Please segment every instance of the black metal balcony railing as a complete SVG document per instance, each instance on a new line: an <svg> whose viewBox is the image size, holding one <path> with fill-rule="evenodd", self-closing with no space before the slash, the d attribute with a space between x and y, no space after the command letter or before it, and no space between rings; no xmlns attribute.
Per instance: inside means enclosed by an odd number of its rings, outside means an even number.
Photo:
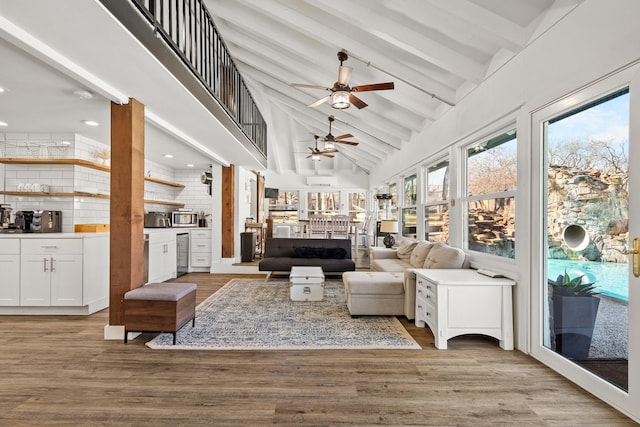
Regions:
<svg viewBox="0 0 640 427"><path fill-rule="evenodd" d="M203 84L227 111L243 132L266 158L267 154L267 126L238 70L235 65L207 9L202 0L131 0L163 38Z"/></svg>

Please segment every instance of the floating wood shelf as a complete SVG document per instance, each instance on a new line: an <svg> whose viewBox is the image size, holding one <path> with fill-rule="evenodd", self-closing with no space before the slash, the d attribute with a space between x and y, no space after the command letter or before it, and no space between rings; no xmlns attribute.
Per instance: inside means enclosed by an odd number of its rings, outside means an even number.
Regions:
<svg viewBox="0 0 640 427"><path fill-rule="evenodd" d="M186 186L185 185L169 181L164 180L157 178L145 176L145 181L152 182L169 186L177 188L183 188Z"/></svg>
<svg viewBox="0 0 640 427"><path fill-rule="evenodd" d="M85 197L106 199L110 199L110 196L105 194L88 193L82 192L35 192L13 191L0 191L1 195L36 197ZM179 202L164 200L157 200L145 199L143 203L150 204L167 205L171 206L184 207L185 204Z"/></svg>
<svg viewBox="0 0 640 427"><path fill-rule="evenodd" d="M0 191L0 194L7 195L18 196L51 197L89 197L96 198L109 199L111 196L104 194L91 193L79 192L36 192L14 191Z"/></svg>
<svg viewBox="0 0 640 427"><path fill-rule="evenodd" d="M78 159L67 159L45 158L0 158L0 163L9 164L38 164L71 165L82 166L106 172L110 172L110 166L88 160ZM157 178L145 176L144 181L152 182L176 188L184 188L186 185Z"/></svg>
<svg viewBox="0 0 640 427"><path fill-rule="evenodd" d="M153 204L166 205L179 207L183 207L186 205L183 203L178 202L163 200L151 200L145 199L144 202L146 204Z"/></svg>

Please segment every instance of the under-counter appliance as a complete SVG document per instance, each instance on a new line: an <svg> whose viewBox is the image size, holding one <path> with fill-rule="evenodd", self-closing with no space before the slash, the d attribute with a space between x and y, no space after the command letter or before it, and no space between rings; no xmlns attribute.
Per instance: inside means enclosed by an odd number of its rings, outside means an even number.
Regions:
<svg viewBox="0 0 640 427"><path fill-rule="evenodd" d="M198 227L198 214L190 210L177 210L172 212L172 221L173 227Z"/></svg>
<svg viewBox="0 0 640 427"><path fill-rule="evenodd" d="M145 212L144 219L144 228L166 228L171 227L171 220L168 212L164 212L155 211Z"/></svg>
<svg viewBox="0 0 640 427"><path fill-rule="evenodd" d="M177 243L177 277L188 273L189 261L189 233L179 233L176 235Z"/></svg>
<svg viewBox="0 0 640 427"><path fill-rule="evenodd" d="M38 210L33 211L17 211L15 219L15 227L27 232L46 233L57 233L62 232L62 211Z"/></svg>

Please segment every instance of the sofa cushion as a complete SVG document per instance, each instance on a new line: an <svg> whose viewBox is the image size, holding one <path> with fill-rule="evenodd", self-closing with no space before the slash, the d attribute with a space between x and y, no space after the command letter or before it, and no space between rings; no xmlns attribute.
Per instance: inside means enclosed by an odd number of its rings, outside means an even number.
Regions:
<svg viewBox="0 0 640 427"><path fill-rule="evenodd" d="M417 244L417 242L410 239L405 238L401 238L398 243L397 254L397 258L405 260L409 260L412 252Z"/></svg>
<svg viewBox="0 0 640 427"><path fill-rule="evenodd" d="M461 249L452 247L443 242L438 242L433 245L425 260L424 268L429 269L456 269L463 268L466 258L466 254Z"/></svg>
<svg viewBox="0 0 640 427"><path fill-rule="evenodd" d="M311 247L302 246L300 247L296 247L294 251L294 257L299 258L306 258L337 259L345 259L347 254L346 250L342 248Z"/></svg>
<svg viewBox="0 0 640 427"><path fill-rule="evenodd" d="M411 266L407 260L402 260L395 258L397 259L384 259L372 260L370 268L372 271L385 272L403 272L405 268L410 268Z"/></svg>
<svg viewBox="0 0 640 427"><path fill-rule="evenodd" d="M426 258L428 254L434 245L434 242L420 242L416 245L411 253L410 260L409 260L412 267L421 268L424 266Z"/></svg>

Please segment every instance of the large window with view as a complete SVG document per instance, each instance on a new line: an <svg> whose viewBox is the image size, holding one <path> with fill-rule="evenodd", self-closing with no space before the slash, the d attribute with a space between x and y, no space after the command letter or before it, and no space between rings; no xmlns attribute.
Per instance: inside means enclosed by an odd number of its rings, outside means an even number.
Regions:
<svg viewBox="0 0 640 427"><path fill-rule="evenodd" d="M280 191L278 194L278 198L269 198L269 217L276 223L298 223L299 191Z"/></svg>
<svg viewBox="0 0 640 427"><path fill-rule="evenodd" d="M515 258L515 196L517 181L517 144L516 131L513 129L491 138L474 143L466 149L467 191L466 203L467 215L467 239L468 249L509 258Z"/></svg>
<svg viewBox="0 0 640 427"><path fill-rule="evenodd" d="M307 197L307 209L309 215L335 215L340 214L340 192L308 192Z"/></svg>
<svg viewBox="0 0 640 427"><path fill-rule="evenodd" d="M425 183L426 193L424 209L424 231L426 240L433 241L447 242L449 239L449 211L448 207L449 191L449 159L444 159L430 165L425 168Z"/></svg>

